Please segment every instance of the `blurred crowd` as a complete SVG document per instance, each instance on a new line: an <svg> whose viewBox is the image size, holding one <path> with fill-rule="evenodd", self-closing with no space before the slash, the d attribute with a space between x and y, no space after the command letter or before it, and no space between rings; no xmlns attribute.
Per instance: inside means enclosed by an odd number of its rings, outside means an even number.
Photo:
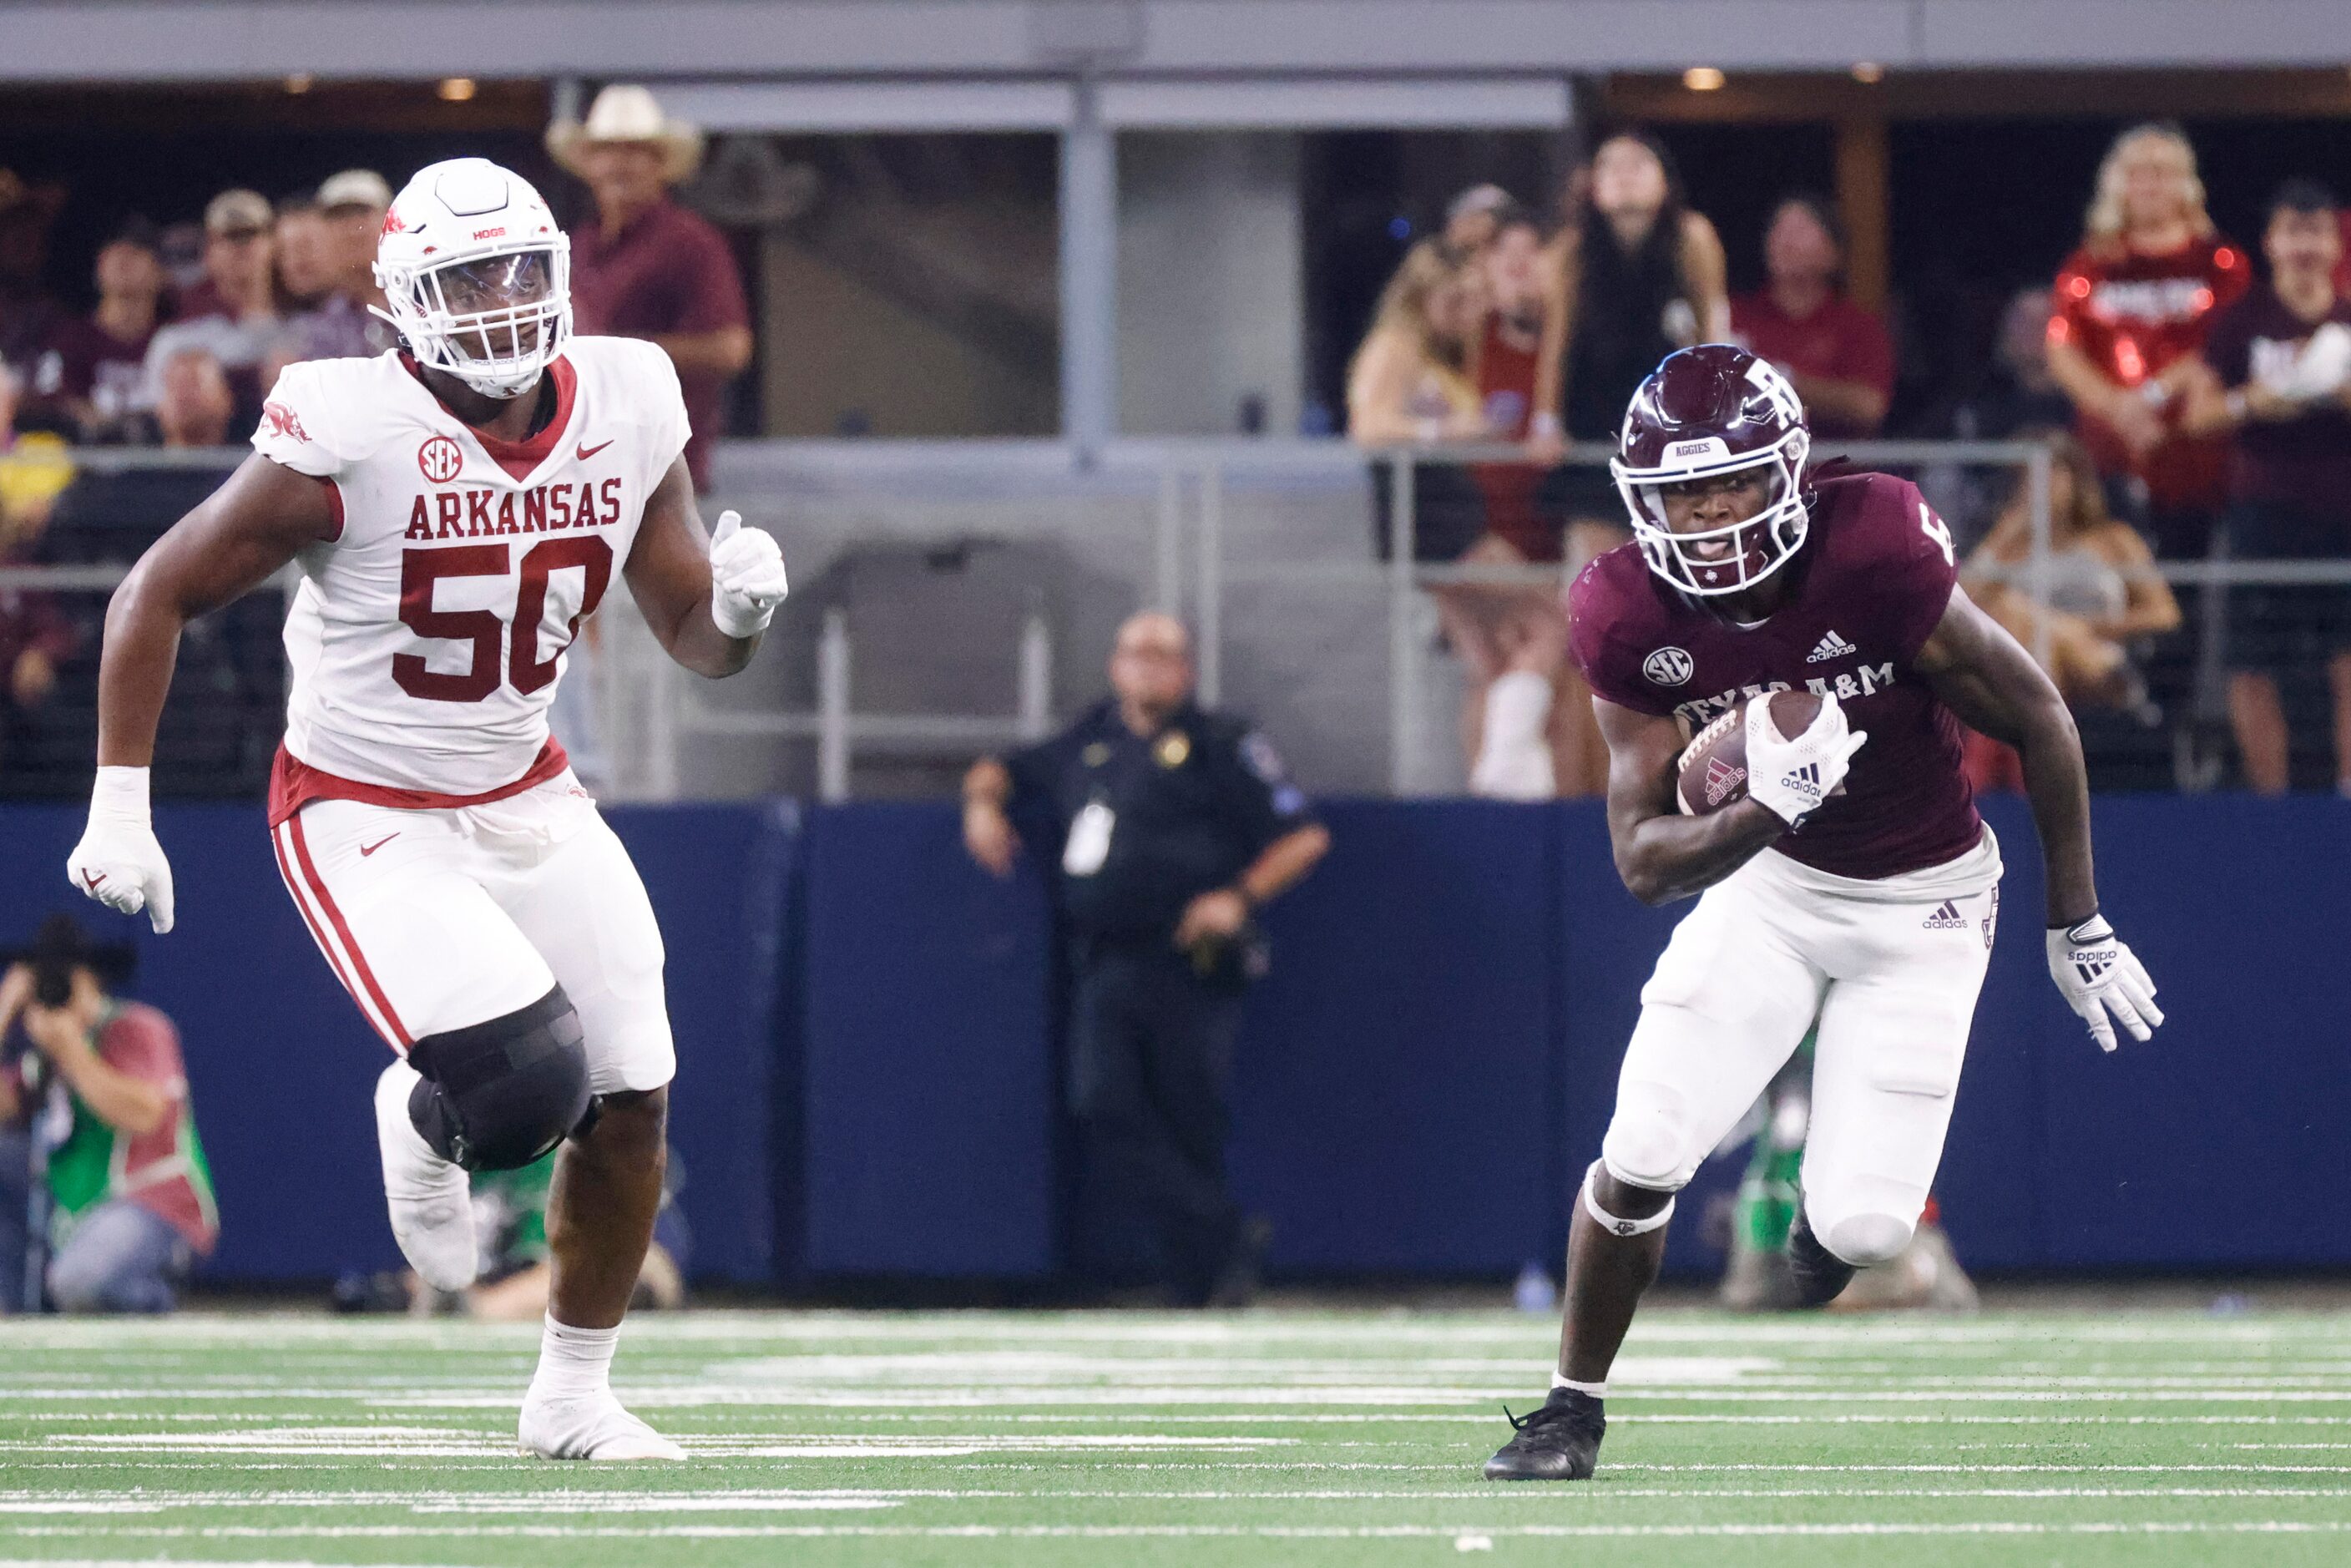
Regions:
<svg viewBox="0 0 2351 1568"><path fill-rule="evenodd" d="M0 169L0 793L45 793L51 764L87 771L80 729L58 690L93 678L100 598L12 586L6 572L26 565L126 566L233 467L278 373L292 362L330 357L373 356L395 346L372 267L394 189L383 172L357 167L277 200L248 187L217 192L181 218L129 217L99 247L92 267L96 303L86 314L69 310L37 287L57 198ZM617 85L600 92L585 117L548 128L547 151L589 199L570 235L575 330L645 337L677 364L695 436L685 453L697 486L705 487L726 384L749 364L749 308L731 246L715 227L670 199L699 165L703 138L639 86ZM275 628L265 614L241 636L236 610L221 625L201 622L179 685L272 715L279 705ZM239 793L266 768L266 753L235 739L270 730L202 716L192 730L214 754L203 758L198 792ZM182 449L188 461L168 465L110 459L91 448Z"/></svg>
<svg viewBox="0 0 2351 1568"><path fill-rule="evenodd" d="M1942 466L1916 473L1966 543L1969 589L2040 656L2119 766L2103 782L2137 788L2189 781L2200 733L2223 737L2241 784L2268 794L2325 779L2351 796L2351 278L2345 267L2346 214L2331 189L2301 176L2278 186L2252 249L2215 230L2188 135L2166 122L2122 132L2100 166L2077 249L2008 305L1991 376L1907 435L2046 441L2051 449L2049 554L2036 562L2024 469ZM1409 514L1416 558L1460 569L1435 574L1439 623L1468 674L1462 743L1474 792L1524 800L1601 792L1605 767L1585 693L1565 657L1566 628L1556 582L1479 567L1555 568L1563 578L1630 535L1605 468L1561 461L1568 442L1610 444L1632 390L1665 354L1699 341L1738 341L1777 365L1805 400L1820 453L1885 433L1897 367L1886 320L1845 293L1845 239L1834 203L1798 190L1777 201L1761 235L1762 286L1732 298L1721 235L1687 203L1671 153L1650 133L1628 128L1601 139L1544 217L1491 184L1466 190L1395 271L1349 371L1348 434L1373 449L1468 443L1518 447L1514 459L1412 465ZM2339 580L2273 580L2221 591L2210 562L2345 562ZM1401 499L1393 464L1374 468L1377 547L1395 549ZM2013 785L2015 759L1987 741L1970 759L1981 788ZM2158 562L2204 562L2201 580L2175 593Z"/></svg>

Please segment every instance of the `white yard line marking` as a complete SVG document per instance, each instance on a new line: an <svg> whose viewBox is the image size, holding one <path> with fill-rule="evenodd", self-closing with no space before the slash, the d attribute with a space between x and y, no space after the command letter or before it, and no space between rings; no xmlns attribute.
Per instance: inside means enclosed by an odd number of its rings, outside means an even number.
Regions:
<svg viewBox="0 0 2351 1568"><path fill-rule="evenodd" d="M360 1526L124 1526L110 1533L125 1538L200 1540L392 1540L452 1536L557 1540L632 1539L738 1540L852 1538L983 1539L1194 1539L1355 1540L1447 1538L1468 1533L1531 1538L1741 1538L2043 1536L2334 1535L2351 1531L2351 1521L1859 1521L1807 1523L1573 1524L1499 1525L1484 1523L1326 1526L1295 1525L691 1525L621 1527L542 1525ZM22 1532L32 1537L87 1532L33 1526Z"/></svg>

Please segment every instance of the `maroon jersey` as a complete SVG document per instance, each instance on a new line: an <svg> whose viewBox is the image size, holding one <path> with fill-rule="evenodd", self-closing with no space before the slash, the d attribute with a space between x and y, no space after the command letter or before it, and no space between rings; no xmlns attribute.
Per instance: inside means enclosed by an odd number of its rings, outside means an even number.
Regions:
<svg viewBox="0 0 2351 1568"><path fill-rule="evenodd" d="M1587 682L1598 696L1638 712L1677 717L1692 733L1746 697L1798 687L1837 697L1867 741L1854 758L1844 788L1774 847L1796 861L1831 874L1872 881L1942 864L1974 848L1983 830L1962 767L1961 727L1919 675L1913 662L1947 609L1958 577L1951 535L1910 482L1885 474L1855 474L1818 481L1807 542L1785 568L1792 591L1783 608L1757 626L1745 629L1656 579L1635 546L1622 546L1593 560L1570 589L1573 654Z"/></svg>

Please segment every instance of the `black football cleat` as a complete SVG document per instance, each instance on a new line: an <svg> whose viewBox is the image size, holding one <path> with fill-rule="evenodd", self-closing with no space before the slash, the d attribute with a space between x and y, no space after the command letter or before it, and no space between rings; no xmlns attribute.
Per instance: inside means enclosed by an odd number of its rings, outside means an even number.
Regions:
<svg viewBox="0 0 2351 1568"><path fill-rule="evenodd" d="M1488 1480L1581 1480L1592 1478L1606 1425L1602 1401L1571 1389L1554 1389L1546 1403L1525 1417L1510 1416L1515 1436L1487 1461L1482 1474Z"/></svg>
<svg viewBox="0 0 2351 1568"><path fill-rule="evenodd" d="M1792 1224L1786 1246L1786 1255L1795 1291L1794 1306L1806 1309L1824 1307L1843 1292L1856 1272L1855 1266L1834 1256L1819 1241L1810 1224L1808 1215L1800 1210Z"/></svg>

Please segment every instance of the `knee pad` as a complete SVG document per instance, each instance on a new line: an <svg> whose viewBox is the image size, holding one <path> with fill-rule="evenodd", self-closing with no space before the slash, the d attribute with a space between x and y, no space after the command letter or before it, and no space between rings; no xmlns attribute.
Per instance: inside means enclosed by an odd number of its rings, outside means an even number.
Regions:
<svg viewBox="0 0 2351 1568"><path fill-rule="evenodd" d="M1625 1084L1603 1143L1603 1160L1609 1173L1628 1185L1658 1191L1676 1191L1687 1185L1697 1159L1688 1147L1692 1135L1692 1119L1686 1097L1665 1084L1643 1082Z"/></svg>
<svg viewBox="0 0 2351 1568"><path fill-rule="evenodd" d="M1888 1261L1902 1252L1911 1240L1915 1228L1909 1221L1887 1213L1858 1212L1835 1218L1820 1237L1821 1243L1832 1254L1858 1269Z"/></svg>
<svg viewBox="0 0 2351 1568"><path fill-rule="evenodd" d="M412 1122L434 1150L468 1171L514 1169L529 1165L591 1121L593 1105L581 1025L560 984L538 1001L498 1019L420 1039L411 1048L408 1060L423 1079L411 1092L408 1109Z"/></svg>

